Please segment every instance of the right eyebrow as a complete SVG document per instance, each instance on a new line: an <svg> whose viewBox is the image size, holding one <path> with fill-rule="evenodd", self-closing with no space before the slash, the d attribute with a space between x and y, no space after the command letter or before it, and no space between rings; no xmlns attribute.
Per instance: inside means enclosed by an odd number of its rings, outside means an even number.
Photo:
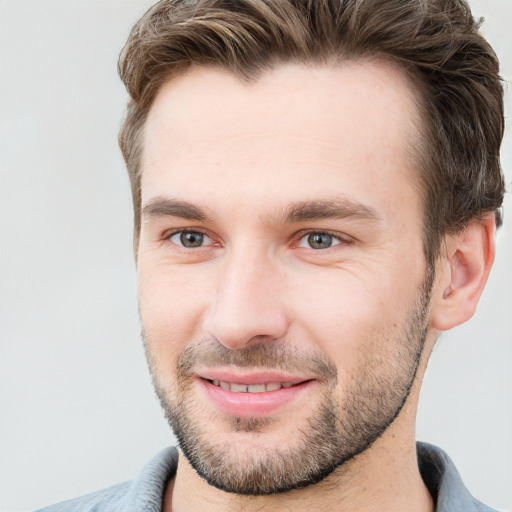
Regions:
<svg viewBox="0 0 512 512"><path fill-rule="evenodd" d="M212 217L196 206L185 201L176 200L171 198L156 197L145 204L142 209L142 214L143 218L176 217L204 222L205 221L211 221Z"/></svg>

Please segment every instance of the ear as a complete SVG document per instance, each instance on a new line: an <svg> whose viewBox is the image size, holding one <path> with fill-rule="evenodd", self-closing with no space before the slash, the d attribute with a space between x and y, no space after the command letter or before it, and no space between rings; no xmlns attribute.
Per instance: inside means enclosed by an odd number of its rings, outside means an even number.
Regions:
<svg viewBox="0 0 512 512"><path fill-rule="evenodd" d="M445 237L445 246L439 259L436 269L438 277L433 291L430 321L430 326L439 331L448 330L470 319L474 313L485 285L494 260L495 250L495 232L496 228L494 213L489 213L480 219L474 220L459 234Z"/></svg>

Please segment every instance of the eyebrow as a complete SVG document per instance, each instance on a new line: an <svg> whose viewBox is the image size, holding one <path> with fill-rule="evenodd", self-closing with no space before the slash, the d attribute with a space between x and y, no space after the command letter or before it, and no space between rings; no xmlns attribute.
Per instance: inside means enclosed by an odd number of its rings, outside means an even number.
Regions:
<svg viewBox="0 0 512 512"><path fill-rule="evenodd" d="M364 204L344 198L339 199L323 200L299 201L287 206L278 217L282 223L296 223L308 221L331 219L342 219L351 218L363 220L379 220L379 216L376 210ZM202 222L209 222L213 221L213 215L189 202L170 198L156 197L142 207L142 216L148 218L156 218L169 216Z"/></svg>
<svg viewBox="0 0 512 512"><path fill-rule="evenodd" d="M177 217L189 220L194 220L203 222L212 220L212 216L208 214L203 210L196 206L188 202L168 198L156 197L143 206L142 211L142 216L148 218L154 218L170 216Z"/></svg>
<svg viewBox="0 0 512 512"><path fill-rule="evenodd" d="M309 221L331 219L342 219L351 218L363 220L370 220L374 221L380 218L376 210L371 207L361 203L343 198L342 199L303 201L294 203L286 208L283 217L284 222L295 223Z"/></svg>

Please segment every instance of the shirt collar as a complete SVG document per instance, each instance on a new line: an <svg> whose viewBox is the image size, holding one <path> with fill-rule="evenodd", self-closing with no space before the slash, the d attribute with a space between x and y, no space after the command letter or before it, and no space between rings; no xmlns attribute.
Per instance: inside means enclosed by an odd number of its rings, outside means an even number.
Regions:
<svg viewBox="0 0 512 512"><path fill-rule="evenodd" d="M492 512L493 510L474 498L465 486L454 464L445 452L439 448L429 444L417 442L417 449L418 463L421 475L436 504L436 512Z"/></svg>

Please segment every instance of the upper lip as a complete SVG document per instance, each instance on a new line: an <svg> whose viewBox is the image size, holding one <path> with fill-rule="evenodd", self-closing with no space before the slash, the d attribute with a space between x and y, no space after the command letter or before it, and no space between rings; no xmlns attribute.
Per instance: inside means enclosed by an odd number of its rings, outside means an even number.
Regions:
<svg viewBox="0 0 512 512"><path fill-rule="evenodd" d="M282 383L289 383L296 384L314 379L310 378L312 377L293 375L269 370L260 371L234 372L231 370L219 370L202 370L197 372L197 375L201 378L207 380L216 380L231 383L244 384L248 385L255 384Z"/></svg>

